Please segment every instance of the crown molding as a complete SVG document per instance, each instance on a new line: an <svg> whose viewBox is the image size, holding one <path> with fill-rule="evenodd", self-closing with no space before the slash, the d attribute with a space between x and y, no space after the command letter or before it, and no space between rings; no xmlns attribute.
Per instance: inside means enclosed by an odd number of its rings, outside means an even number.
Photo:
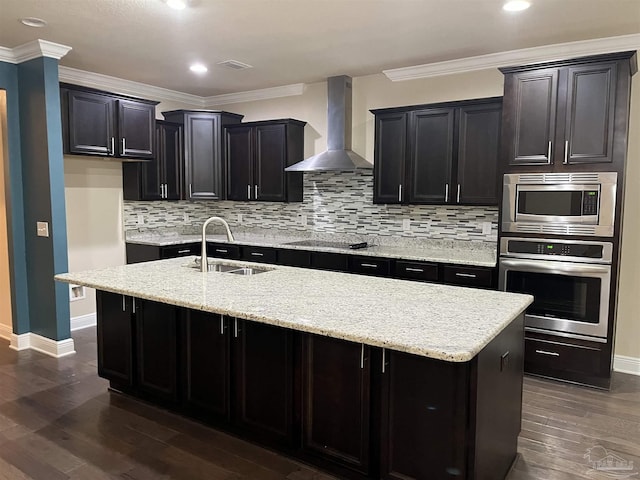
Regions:
<svg viewBox="0 0 640 480"><path fill-rule="evenodd" d="M640 48L640 33L621 36L611 37L543 46L503 52L434 63L386 70L382 71L391 81L401 81L432 77L516 65L535 64L584 56L602 54L628 50L635 50Z"/></svg>
<svg viewBox="0 0 640 480"><path fill-rule="evenodd" d="M202 97L155 86L82 70L64 66L59 66L59 81L99 89L119 94L142 97L160 101L175 102L186 105L190 105L199 108L205 108L205 103Z"/></svg>
<svg viewBox="0 0 640 480"><path fill-rule="evenodd" d="M73 48L64 45L38 39L18 46L13 48L0 47L0 61L16 64L28 61L35 58L44 57L50 57L59 60L67 54Z"/></svg>
<svg viewBox="0 0 640 480"><path fill-rule="evenodd" d="M302 95L304 91L304 83L298 83L287 85L248 91L205 97L203 98L206 108L216 107L222 105L252 101L278 98L292 96Z"/></svg>

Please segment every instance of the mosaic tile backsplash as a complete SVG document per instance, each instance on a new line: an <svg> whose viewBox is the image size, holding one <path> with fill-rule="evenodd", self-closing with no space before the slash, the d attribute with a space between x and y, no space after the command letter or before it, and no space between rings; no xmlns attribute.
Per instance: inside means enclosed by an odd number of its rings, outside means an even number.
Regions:
<svg viewBox="0 0 640 480"><path fill-rule="evenodd" d="M124 202L124 224L126 232L175 229L185 233L198 227L210 216L219 216L225 218L232 228L253 229L271 229L299 233L376 235L382 237L409 237L427 239L449 239L497 242L498 207L398 205L381 205L372 203L373 187L373 176L371 171L361 172L316 172L304 174L304 202L298 203L212 201L182 201Z"/></svg>

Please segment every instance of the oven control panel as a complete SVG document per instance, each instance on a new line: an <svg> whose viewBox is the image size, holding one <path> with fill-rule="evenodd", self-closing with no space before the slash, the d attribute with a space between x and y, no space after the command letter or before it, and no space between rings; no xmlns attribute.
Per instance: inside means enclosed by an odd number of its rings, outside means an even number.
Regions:
<svg viewBox="0 0 640 480"><path fill-rule="evenodd" d="M598 190L583 190L582 205L582 215L598 215Z"/></svg>
<svg viewBox="0 0 640 480"><path fill-rule="evenodd" d="M501 242L500 255L513 256L527 258L543 258L563 260L581 260L587 262L610 262L612 254L612 243L608 242L599 242L556 240L502 237Z"/></svg>

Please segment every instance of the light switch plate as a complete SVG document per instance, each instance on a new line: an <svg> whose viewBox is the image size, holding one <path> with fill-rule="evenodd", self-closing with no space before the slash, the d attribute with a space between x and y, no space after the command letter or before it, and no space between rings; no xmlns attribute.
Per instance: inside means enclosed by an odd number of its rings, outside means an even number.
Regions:
<svg viewBox="0 0 640 480"><path fill-rule="evenodd" d="M48 222L37 222L37 236L44 237L49 237L49 227Z"/></svg>

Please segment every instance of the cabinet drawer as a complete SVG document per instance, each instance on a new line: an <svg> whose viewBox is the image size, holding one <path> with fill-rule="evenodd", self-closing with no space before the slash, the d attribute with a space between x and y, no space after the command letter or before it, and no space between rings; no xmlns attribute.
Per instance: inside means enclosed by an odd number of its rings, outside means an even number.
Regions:
<svg viewBox="0 0 640 480"><path fill-rule="evenodd" d="M445 265L443 268L443 279L444 283L463 286L490 288L494 286L494 270L489 268L475 267L468 267Z"/></svg>
<svg viewBox="0 0 640 480"><path fill-rule="evenodd" d="M199 244L186 244L182 245L179 245L167 247L161 247L160 254L161 259L175 258L177 257L195 255L200 255L201 245Z"/></svg>
<svg viewBox="0 0 640 480"><path fill-rule="evenodd" d="M289 266L309 268L311 265L311 253L307 251L300 250L286 249L282 249L278 251L278 264L283 265Z"/></svg>
<svg viewBox="0 0 640 480"><path fill-rule="evenodd" d="M212 243L207 242L207 253L208 257L232 259L239 259L241 255L240 252L240 246L235 245Z"/></svg>
<svg viewBox="0 0 640 480"><path fill-rule="evenodd" d="M311 268L336 271L348 271L348 255L335 253L315 252L311 252Z"/></svg>
<svg viewBox="0 0 640 480"><path fill-rule="evenodd" d="M352 256L350 260L350 271L353 273L381 276L389 276L391 269L391 260L377 258Z"/></svg>
<svg viewBox="0 0 640 480"><path fill-rule="evenodd" d="M267 263L277 263L277 250L272 248L264 247L243 247L243 259L256 262Z"/></svg>
<svg viewBox="0 0 640 480"><path fill-rule="evenodd" d="M399 278L426 281L438 281L438 265L434 264L419 262L396 261L394 272L395 276Z"/></svg>
<svg viewBox="0 0 640 480"><path fill-rule="evenodd" d="M525 372L556 377L556 372L585 374L595 376L602 375L607 372L603 372L602 351L598 345L577 345L568 343L561 340L555 341L525 337Z"/></svg>

